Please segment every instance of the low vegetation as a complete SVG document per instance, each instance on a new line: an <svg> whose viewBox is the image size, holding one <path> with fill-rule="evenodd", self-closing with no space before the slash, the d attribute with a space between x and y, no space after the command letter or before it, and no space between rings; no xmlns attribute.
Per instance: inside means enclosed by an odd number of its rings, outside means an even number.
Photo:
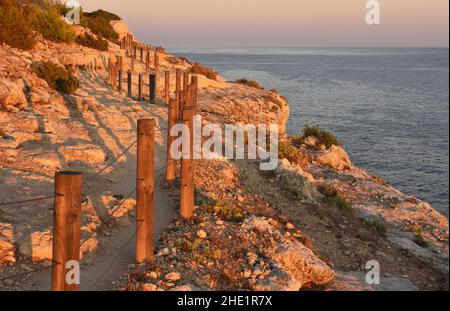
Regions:
<svg viewBox="0 0 450 311"><path fill-rule="evenodd" d="M290 161L288 162L295 163L299 163L301 159L300 158L300 154L298 149L293 145L291 140L283 140L279 142L278 147L278 155L280 159L286 159Z"/></svg>
<svg viewBox="0 0 450 311"><path fill-rule="evenodd" d="M206 76L209 79L213 80L217 80L218 76L218 73L214 71L214 70L199 63L194 63L191 68L190 71L191 74L198 74Z"/></svg>
<svg viewBox="0 0 450 311"><path fill-rule="evenodd" d="M32 22L33 18L33 10L31 6L18 6L14 0L0 0L0 43L4 43L12 47L24 50L29 50L33 48L36 42L35 36L33 32Z"/></svg>
<svg viewBox="0 0 450 311"><path fill-rule="evenodd" d="M423 236L423 230L422 228L418 228L415 232L413 241L418 245L424 248L428 248L429 247L429 243L427 242Z"/></svg>
<svg viewBox="0 0 450 311"><path fill-rule="evenodd" d="M259 89L263 89L261 85L257 82L253 80L249 80L242 78L237 80L236 79L235 83L244 85L255 88Z"/></svg>
<svg viewBox="0 0 450 311"><path fill-rule="evenodd" d="M384 236L385 236L388 228L387 224L380 218L376 218L376 219L369 220L365 220L364 223L365 226L377 232L379 235Z"/></svg>
<svg viewBox="0 0 450 311"><path fill-rule="evenodd" d="M33 26L35 30L42 34L44 38L50 41L57 42L72 42L75 38L75 33L72 28L72 27L62 20L58 7L49 5L44 9L36 8L35 16L33 22Z"/></svg>
<svg viewBox="0 0 450 311"><path fill-rule="evenodd" d="M117 43L119 39L119 36L110 23L110 21L115 20L120 20L120 17L112 13L102 10L98 10L90 13L83 13L81 21L81 25L90 29L93 33L102 38L113 42Z"/></svg>
<svg viewBox="0 0 450 311"><path fill-rule="evenodd" d="M332 134L322 129L317 126L312 126L306 125L303 131L303 139L305 139L308 137L313 136L317 138L319 143L324 145L328 148L334 145L338 146L340 144L336 137Z"/></svg>
<svg viewBox="0 0 450 311"><path fill-rule="evenodd" d="M339 209L345 212L353 212L351 201L342 194L338 192L337 191L334 195L326 196L325 195L324 201L326 204L337 207Z"/></svg>
<svg viewBox="0 0 450 311"><path fill-rule="evenodd" d="M83 36L77 36L76 41L79 44L84 46L102 51L107 51L108 49L108 41L101 38L98 38L88 33L87 33Z"/></svg>
<svg viewBox="0 0 450 311"><path fill-rule="evenodd" d="M75 93L79 86L79 80L70 69L66 68L54 63L50 62L46 62L35 65L32 70L41 78L45 80L51 88L64 93L71 94Z"/></svg>
<svg viewBox="0 0 450 311"><path fill-rule="evenodd" d="M206 208L208 212L213 214L219 218L229 221L240 222L244 220L246 216L245 212L244 212L239 208L227 202L223 201L217 201L212 204L207 206Z"/></svg>

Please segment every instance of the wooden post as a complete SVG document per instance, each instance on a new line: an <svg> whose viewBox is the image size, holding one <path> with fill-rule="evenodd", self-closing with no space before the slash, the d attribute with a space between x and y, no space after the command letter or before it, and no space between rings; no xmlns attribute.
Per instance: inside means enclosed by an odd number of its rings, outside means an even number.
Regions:
<svg viewBox="0 0 450 311"><path fill-rule="evenodd" d="M155 74L158 74L159 70L159 55L157 51L155 51L154 56L154 66Z"/></svg>
<svg viewBox="0 0 450 311"><path fill-rule="evenodd" d="M191 80L192 88L192 96L191 94L192 100L192 106L193 106L195 110L197 110L198 92L198 77L196 76L192 76Z"/></svg>
<svg viewBox="0 0 450 311"><path fill-rule="evenodd" d="M66 279L66 274L70 271L66 267L67 262L73 260L79 262L80 256L80 223L81 207L82 185L82 174L77 172L57 172L55 175L55 193L53 223L53 245L52 258L54 265L52 268L52 277L51 286L53 291L73 291L78 289L78 284L67 284Z"/></svg>
<svg viewBox="0 0 450 311"><path fill-rule="evenodd" d="M122 91L122 69L119 69L118 74L118 92L121 93Z"/></svg>
<svg viewBox="0 0 450 311"><path fill-rule="evenodd" d="M143 92L143 83L142 76L141 72L138 76L138 100L141 101L143 96L142 90Z"/></svg>
<svg viewBox="0 0 450 311"><path fill-rule="evenodd" d="M176 69L176 83L175 98L180 99L181 83L182 72L181 69Z"/></svg>
<svg viewBox="0 0 450 311"><path fill-rule="evenodd" d="M170 73L167 69L167 71L165 71L165 91L164 100L167 105L169 105L170 93Z"/></svg>
<svg viewBox="0 0 450 311"><path fill-rule="evenodd" d="M143 59L143 48L141 45L140 50L140 60L142 64L144 60Z"/></svg>
<svg viewBox="0 0 450 311"><path fill-rule="evenodd" d="M176 175L177 163L173 158L170 150L173 142L177 137L170 135L171 128L178 122L178 99L170 99L169 103L168 126L167 149L167 156L166 179L168 181L172 181L176 179Z"/></svg>
<svg viewBox="0 0 450 311"><path fill-rule="evenodd" d="M154 139L154 129L157 122L153 119L148 119L144 120L138 120L137 131L137 190L137 213L136 218L137 222L136 237L136 262L140 263L153 258L154 228Z"/></svg>
<svg viewBox="0 0 450 311"><path fill-rule="evenodd" d="M130 98L132 98L132 73L129 69L127 72L127 96Z"/></svg>
<svg viewBox="0 0 450 311"><path fill-rule="evenodd" d="M189 219L193 216L194 206L194 186L193 167L194 163L193 158L193 119L195 111L192 106L186 105L182 113L183 118L182 121L190 130L189 141L187 142L189 146L188 151L182 153L181 165L180 198L180 205L181 209L180 211L181 217L185 219ZM187 149L184 146L183 149ZM183 140L183 145L185 142Z"/></svg>
<svg viewBox="0 0 450 311"><path fill-rule="evenodd" d="M146 66L146 73L148 73L150 69L150 53L148 49L147 50L145 62Z"/></svg>
<svg viewBox="0 0 450 311"><path fill-rule="evenodd" d="M183 72L183 90L185 93L186 95L187 91L187 90L189 82L189 74L187 72Z"/></svg>
<svg viewBox="0 0 450 311"><path fill-rule="evenodd" d="M150 74L149 77L149 100L151 104L156 104L156 75L154 74Z"/></svg>

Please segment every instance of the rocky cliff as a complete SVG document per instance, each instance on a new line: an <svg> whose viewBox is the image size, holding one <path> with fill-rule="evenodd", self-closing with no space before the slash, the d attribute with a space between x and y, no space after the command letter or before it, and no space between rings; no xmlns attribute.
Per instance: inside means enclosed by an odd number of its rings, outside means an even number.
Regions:
<svg viewBox="0 0 450 311"><path fill-rule="evenodd" d="M196 164L196 209L194 218L190 223L176 219L160 237L156 260L147 265L131 267L130 274L114 283L121 289L134 290L240 289L263 290L298 290L303 288L340 289L448 289L448 220L426 203L400 192L352 164L344 149L336 145L325 147L314 136L297 140L284 137L290 110L287 101L279 94L258 88L199 75L198 109L207 122L225 124L277 124L285 142L290 146L294 159L281 158L277 171L269 172L258 171L258 161L199 160ZM8 202L52 193L53 174L60 169L80 170L91 176L122 153L135 136L135 121L141 118L157 118L159 128L164 128L167 117L167 105L160 102L154 106L127 98L111 89L106 83L108 59L126 55L116 44L109 42L109 51L103 52L74 44L53 43L41 38L33 50L26 52L4 45L0 46L0 202ZM0 260L3 275L25 271L34 265L47 264L51 257L52 202L37 202L28 204L0 206ZM131 149L130 155L120 159L118 166L110 167L99 180L85 189L82 224L83 253L87 255L101 248L115 226L131 227L135 199L122 200L134 181L131 173L135 164L135 150ZM46 61L73 68L80 81L80 88L74 95L68 95L55 91L31 69L33 64ZM160 53L160 71L170 71L171 90L175 89L175 69L189 71L194 64L188 60ZM384 282L378 286L368 286L364 283L365 265L370 260L380 261ZM8 279L2 286L8 289L33 289L33 282ZM124 21L113 21L113 28L122 36L129 32ZM177 196L177 185L161 184L161 191ZM159 161L164 159L164 132L157 138L160 143ZM164 76L158 76L158 97L163 98ZM137 62L135 70L144 71L145 65ZM77 32L88 31L76 25ZM132 91L138 90L135 78Z"/></svg>

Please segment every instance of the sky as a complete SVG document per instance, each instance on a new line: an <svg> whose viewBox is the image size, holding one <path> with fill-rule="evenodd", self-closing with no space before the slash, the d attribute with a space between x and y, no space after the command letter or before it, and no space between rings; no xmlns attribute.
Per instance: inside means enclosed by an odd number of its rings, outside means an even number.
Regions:
<svg viewBox="0 0 450 311"><path fill-rule="evenodd" d="M115 13L123 18L140 41L171 48L280 47L449 47L449 0L378 0L380 7L380 25L370 25L366 24L366 0L143 0L77 0L86 12L101 8Z"/></svg>

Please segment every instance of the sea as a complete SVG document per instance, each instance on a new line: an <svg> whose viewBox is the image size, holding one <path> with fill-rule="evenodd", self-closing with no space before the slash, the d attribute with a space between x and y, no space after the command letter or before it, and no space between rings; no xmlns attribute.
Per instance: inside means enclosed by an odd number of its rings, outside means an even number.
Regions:
<svg viewBox="0 0 450 311"><path fill-rule="evenodd" d="M290 135L301 134L305 125L316 125L335 134L349 154L353 163L380 177L406 194L415 196L428 202L436 209L448 217L449 211L449 48L374 48L228 48L224 49L173 49L168 51L178 56L183 56L213 68L228 80L233 81L240 78L255 80L268 89L276 89L288 99L291 109L287 130Z"/></svg>

